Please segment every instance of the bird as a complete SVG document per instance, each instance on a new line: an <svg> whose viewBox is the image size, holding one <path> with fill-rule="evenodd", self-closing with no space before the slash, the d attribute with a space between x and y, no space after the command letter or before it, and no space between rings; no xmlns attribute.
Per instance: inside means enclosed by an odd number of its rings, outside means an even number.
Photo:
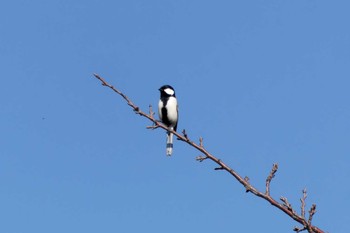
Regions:
<svg viewBox="0 0 350 233"><path fill-rule="evenodd" d="M175 95L175 91L173 87L169 85L163 85L163 86L159 88L160 94L160 99L158 105L158 111L159 117L161 122L169 128L169 130L173 130L175 131L177 130L178 120L178 105L177 100ZM169 132L167 132L166 150L166 154L167 156L171 156L172 155L173 145L173 133Z"/></svg>

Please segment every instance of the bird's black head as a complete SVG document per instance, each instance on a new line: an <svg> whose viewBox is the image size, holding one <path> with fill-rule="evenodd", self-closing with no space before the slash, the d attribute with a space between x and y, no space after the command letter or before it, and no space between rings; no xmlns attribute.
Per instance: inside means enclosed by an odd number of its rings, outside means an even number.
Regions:
<svg viewBox="0 0 350 233"><path fill-rule="evenodd" d="M175 97L175 91L173 87L169 85L166 85L162 86L160 89L159 87L160 94L161 92L161 97L169 97L171 96Z"/></svg>

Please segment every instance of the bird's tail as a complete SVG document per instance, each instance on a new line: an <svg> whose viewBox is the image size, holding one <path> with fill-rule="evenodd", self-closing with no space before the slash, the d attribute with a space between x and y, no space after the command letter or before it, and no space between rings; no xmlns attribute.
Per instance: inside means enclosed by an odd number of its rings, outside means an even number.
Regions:
<svg viewBox="0 0 350 233"><path fill-rule="evenodd" d="M166 152L167 156L171 156L172 155L173 145L173 133L169 132L167 133L167 137Z"/></svg>

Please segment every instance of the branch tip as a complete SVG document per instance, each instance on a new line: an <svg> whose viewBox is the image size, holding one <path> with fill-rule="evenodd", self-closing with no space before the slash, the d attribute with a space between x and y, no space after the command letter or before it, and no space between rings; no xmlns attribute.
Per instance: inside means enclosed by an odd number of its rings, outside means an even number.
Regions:
<svg viewBox="0 0 350 233"><path fill-rule="evenodd" d="M206 156L199 155L201 156L197 156L196 159L197 161L202 162L210 157Z"/></svg>
<svg viewBox="0 0 350 233"><path fill-rule="evenodd" d="M312 219L314 215L316 212L316 204L312 204L312 205L309 211L309 215L308 224L311 225Z"/></svg>
<svg viewBox="0 0 350 233"><path fill-rule="evenodd" d="M307 229L306 227L301 228L296 226L293 228L293 231L298 232L298 233L303 231Z"/></svg>
<svg viewBox="0 0 350 233"><path fill-rule="evenodd" d="M266 179L266 189L265 194L269 196L270 196L270 184L272 180L275 176L276 171L277 173L278 168L278 164L276 163L274 163L270 172L267 178Z"/></svg>
<svg viewBox="0 0 350 233"><path fill-rule="evenodd" d="M199 139L199 143L200 147L203 147L203 138L201 136Z"/></svg>
<svg viewBox="0 0 350 233"><path fill-rule="evenodd" d="M154 126L149 126L145 127L148 129L152 129L153 130L158 128L160 126L156 125L152 125Z"/></svg>
<svg viewBox="0 0 350 233"><path fill-rule="evenodd" d="M149 104L149 114L152 119L154 119L155 112L153 112L152 106L153 105Z"/></svg>
<svg viewBox="0 0 350 233"><path fill-rule="evenodd" d="M305 220L305 211L306 201L305 201L307 197L307 191L305 187L302 191L303 195L301 199L300 197L301 205L301 215Z"/></svg>

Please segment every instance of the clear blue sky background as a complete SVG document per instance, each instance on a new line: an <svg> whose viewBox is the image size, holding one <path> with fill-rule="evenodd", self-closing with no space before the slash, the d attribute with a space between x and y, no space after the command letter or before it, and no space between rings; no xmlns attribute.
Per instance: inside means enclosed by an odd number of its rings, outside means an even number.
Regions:
<svg viewBox="0 0 350 233"><path fill-rule="evenodd" d="M174 156L170 158L165 157L165 133L161 130L150 131L145 129L149 122L133 113L120 98L91 76L97 72L128 95L146 112L149 104L157 105L160 85L171 84L176 88L180 109L179 130L185 128L193 141L203 136L206 148L244 176L249 176L252 184L263 190L265 179L273 163L279 163L280 168L272 184L272 194L276 199L285 195L298 212L300 207L299 199L304 186L309 190L307 204L316 203L318 210L313 223L328 232L350 233L349 217L350 197L349 177L350 99L350 58L349 1L260 1L96 1L3 1L0 10L0 59L1 73L0 98L0 233L126 232L291 232L296 223L267 203L249 194L226 172L214 171L215 165L208 161L201 163L195 161L198 152L180 142L175 141Z"/></svg>

